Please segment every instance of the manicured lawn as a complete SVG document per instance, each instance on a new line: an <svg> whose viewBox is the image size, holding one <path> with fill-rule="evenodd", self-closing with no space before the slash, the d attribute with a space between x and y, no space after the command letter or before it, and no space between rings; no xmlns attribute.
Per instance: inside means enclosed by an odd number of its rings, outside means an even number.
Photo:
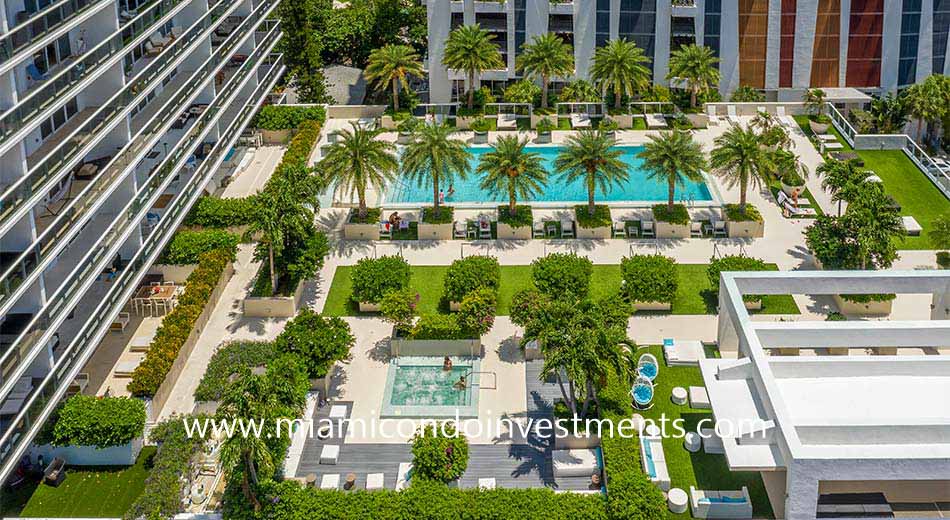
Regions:
<svg viewBox="0 0 950 520"><path fill-rule="evenodd" d="M121 468L107 467L67 468L67 477L59 487L55 488L43 484L39 485L22 511L21 517L62 517L85 518L107 517L116 518L122 517L136 498L142 493L152 457L156 451L156 447L144 447L135 465Z"/></svg>
<svg viewBox="0 0 950 520"><path fill-rule="evenodd" d="M679 264L678 268L679 286L676 299L673 304L672 314L715 314L718 303L706 274L706 264ZM420 293L419 314L428 314L448 311L447 305L442 303L443 280L448 266L412 266L411 289ZM352 266L341 266L336 270L324 309L324 315L351 316L360 315L356 305L349 299L352 292L351 276ZM518 266L502 266L497 315L508 315L512 298L518 292L531 286L531 265ZM621 277L619 265L597 264L594 268L591 284L591 295L596 298L611 294L619 289ZM787 295L764 296L762 314L796 314L800 312L792 297Z"/></svg>
<svg viewBox="0 0 950 520"><path fill-rule="evenodd" d="M663 440L664 452L671 480L671 486L688 491L690 486L707 490L738 490L747 485L752 500L755 518L771 518L773 514L764 484L758 472L731 472L723 455L713 455L702 452L690 453L684 448L682 439L671 435ZM667 367L662 361L662 346L652 346L637 351L636 355L651 351L660 361L661 365L655 384L654 406L649 410L640 412L645 418L659 422L663 415L669 421L683 420L685 431L695 431L698 423L704 419L713 420L711 410L691 409L688 405L674 405L669 398L673 387L704 386L702 375L697 367ZM688 508L686 513L670 516L676 518L691 518Z"/></svg>

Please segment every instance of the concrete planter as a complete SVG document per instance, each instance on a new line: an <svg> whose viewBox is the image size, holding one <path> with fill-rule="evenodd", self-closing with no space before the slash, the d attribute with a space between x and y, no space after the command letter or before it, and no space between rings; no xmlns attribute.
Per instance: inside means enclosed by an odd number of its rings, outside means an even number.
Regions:
<svg viewBox="0 0 950 520"><path fill-rule="evenodd" d="M473 144L488 144L488 132L482 132L474 131Z"/></svg>
<svg viewBox="0 0 950 520"><path fill-rule="evenodd" d="M418 239L422 240L426 239L441 240L452 240L453 230L453 225L451 222L442 224L430 224L423 222L419 222L418 227Z"/></svg>
<svg viewBox="0 0 950 520"><path fill-rule="evenodd" d="M358 307L360 312L380 312L380 303L363 302L359 302Z"/></svg>
<svg viewBox="0 0 950 520"><path fill-rule="evenodd" d="M893 300L881 301L874 301L867 303L858 303L846 300L838 295L833 295L834 300L840 312L845 315L856 316L886 316L890 315L892 310Z"/></svg>
<svg viewBox="0 0 950 520"><path fill-rule="evenodd" d="M552 132L545 132L543 133L539 132L535 141L536 143L541 144L548 144L552 142Z"/></svg>
<svg viewBox="0 0 950 520"><path fill-rule="evenodd" d="M812 132L817 135L823 134L827 133L831 125L826 123L818 123L809 119L809 126Z"/></svg>
<svg viewBox="0 0 950 520"><path fill-rule="evenodd" d="M744 305L747 311L748 310L761 310L762 308L762 302L763 301L760 300L756 301L748 302L750 301L744 301Z"/></svg>
<svg viewBox="0 0 950 520"><path fill-rule="evenodd" d="M389 130L395 130L398 124L391 116L387 115L381 116L381 121L380 125L382 129Z"/></svg>
<svg viewBox="0 0 950 520"><path fill-rule="evenodd" d="M100 449L94 446L71 445L67 446L53 446L49 444L35 446L31 449L30 456L32 462L37 463L40 455L47 464L57 457L64 459L69 466L126 466L134 464L143 446L143 437L138 437L123 445Z"/></svg>
<svg viewBox="0 0 950 520"><path fill-rule="evenodd" d="M764 222L746 221L737 222L727 221L726 226L728 237L733 238L760 238L764 236Z"/></svg>
<svg viewBox="0 0 950 520"><path fill-rule="evenodd" d="M513 227L506 223L499 221L497 224L497 236L499 239L518 240L527 240L532 238L532 226Z"/></svg>
<svg viewBox="0 0 950 520"><path fill-rule="evenodd" d="M804 185L798 186L794 186L788 185L783 182L781 182L782 189L785 194L791 197L796 197L804 191L805 187Z"/></svg>
<svg viewBox="0 0 950 520"><path fill-rule="evenodd" d="M397 144L409 144L411 140L413 134L411 133L399 132L397 136Z"/></svg>
<svg viewBox="0 0 950 520"><path fill-rule="evenodd" d="M245 317L284 317L291 318L296 316L302 295L305 281L301 281L296 288L293 295L289 296L253 297L248 297L243 300L243 313Z"/></svg>
<svg viewBox="0 0 950 520"><path fill-rule="evenodd" d="M456 116L456 128L459 130L468 130L473 122L482 116Z"/></svg>
<svg viewBox="0 0 950 520"><path fill-rule="evenodd" d="M633 124L634 116L631 114L618 114L614 115L611 115L610 118L617 122L620 129L629 129L633 128Z"/></svg>
<svg viewBox="0 0 950 520"><path fill-rule="evenodd" d="M580 239L609 239L612 235L612 230L610 226L602 226L591 228L586 228L579 225L576 228L576 236Z"/></svg>
<svg viewBox="0 0 950 520"><path fill-rule="evenodd" d="M346 223L344 226L344 238L352 240L379 240L379 223L369 223L365 224L359 223Z"/></svg>
<svg viewBox="0 0 950 520"><path fill-rule="evenodd" d="M656 221L655 226L655 233L657 238L690 238L690 228L689 224L677 224L660 221Z"/></svg>
<svg viewBox="0 0 950 520"><path fill-rule="evenodd" d="M539 115L532 113L530 117L530 129L536 129L540 121L544 119L549 119L556 124L556 116L550 114L546 115Z"/></svg>
<svg viewBox="0 0 950 520"><path fill-rule="evenodd" d="M169 282L174 282L177 284L184 284L193 271L197 268L197 264L178 265L164 264L155 264L148 269L148 274L154 274L161 275L164 281Z"/></svg>
<svg viewBox="0 0 950 520"><path fill-rule="evenodd" d="M470 356L476 357L481 354L481 338L471 339L445 340L418 340L393 337L390 342L391 355L396 356Z"/></svg>
<svg viewBox="0 0 950 520"><path fill-rule="evenodd" d="M635 310L648 311L667 311L671 310L671 303L663 302L634 302L633 306Z"/></svg>
<svg viewBox="0 0 950 520"><path fill-rule="evenodd" d="M261 130L262 139L265 144L283 144L288 142L292 132L289 128L284 130Z"/></svg>

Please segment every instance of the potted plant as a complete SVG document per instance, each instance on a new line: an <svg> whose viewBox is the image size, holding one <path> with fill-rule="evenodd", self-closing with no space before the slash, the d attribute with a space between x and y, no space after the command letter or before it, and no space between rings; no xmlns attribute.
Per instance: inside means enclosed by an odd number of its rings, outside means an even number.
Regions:
<svg viewBox="0 0 950 520"><path fill-rule="evenodd" d="M797 171L787 171L782 176L780 180L782 189L787 195L793 198L796 198L801 195L804 190L805 184L805 180Z"/></svg>
<svg viewBox="0 0 950 520"><path fill-rule="evenodd" d="M624 257L621 262L621 295L632 304L635 310L670 310L678 289L678 281L675 261L671 258L658 255L636 255L629 257Z"/></svg>
<svg viewBox="0 0 950 520"><path fill-rule="evenodd" d="M351 299L358 304L360 312L378 312L380 308L380 303L385 295L390 292L408 287L411 271L408 263L402 258L398 256L382 256L378 258L364 258L358 261L351 272L352 292Z"/></svg>
<svg viewBox="0 0 950 520"><path fill-rule="evenodd" d="M612 221L609 207L605 205L595 205L595 210L592 216L587 205L575 205L575 216L577 224L577 238L600 239L607 239L611 238L612 230Z"/></svg>
<svg viewBox="0 0 950 520"><path fill-rule="evenodd" d="M824 113L826 99L826 95L824 91L816 88L816 89L807 89L803 95L803 102L807 110L813 114L809 118L809 126L813 133L818 135L827 133L830 127L830 120Z"/></svg>
<svg viewBox="0 0 950 520"><path fill-rule="evenodd" d="M491 124L487 118L479 118L470 124L470 128L474 133L473 144L488 144L488 133L491 128Z"/></svg>
<svg viewBox="0 0 950 520"><path fill-rule="evenodd" d="M411 140L413 134L421 123L421 121L414 117L409 117L397 125L398 131L397 144L408 144Z"/></svg>
<svg viewBox="0 0 950 520"><path fill-rule="evenodd" d="M545 117L538 122L537 129L537 136L536 143L543 144L551 143L552 139L552 131L556 128L556 124L550 119L552 118Z"/></svg>
<svg viewBox="0 0 950 520"><path fill-rule="evenodd" d="M619 129L631 129L634 125L634 116L628 108L622 109L612 108L608 110L609 118L605 118L605 121L609 119L617 123ZM602 121L601 125L603 125Z"/></svg>
<svg viewBox="0 0 950 520"><path fill-rule="evenodd" d="M442 240L452 240L453 236L454 208L451 206L440 206L438 214L432 207L423 208L421 221L418 224L418 238L421 240L425 239Z"/></svg>
<svg viewBox="0 0 950 520"><path fill-rule="evenodd" d="M690 217L687 208L682 204L674 204L672 210L669 208L668 204L658 204L651 207L656 225L655 234L657 238L688 238L690 235Z"/></svg>
<svg viewBox="0 0 950 520"><path fill-rule="evenodd" d="M725 217L728 236L731 238L760 238L764 236L764 220L756 207L751 204L747 203L744 209L740 209L740 205L736 204L725 204L723 208L723 213Z"/></svg>
<svg viewBox="0 0 950 520"><path fill-rule="evenodd" d="M611 117L605 117L601 122L599 126L599 130L604 133L611 138L616 138L616 133L619 128L619 124L616 120Z"/></svg>

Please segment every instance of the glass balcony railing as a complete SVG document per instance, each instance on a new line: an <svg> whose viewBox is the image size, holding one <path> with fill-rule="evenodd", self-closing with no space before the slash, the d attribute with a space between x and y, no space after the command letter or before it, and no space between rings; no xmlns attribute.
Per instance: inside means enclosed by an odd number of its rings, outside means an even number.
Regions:
<svg viewBox="0 0 950 520"><path fill-rule="evenodd" d="M0 228L9 225L16 210L23 207L34 195L48 192L52 184L68 174L71 167L94 146L98 139L121 121L129 110L141 101L173 67L193 43L208 36L221 18L236 8L238 4L227 0L221 0L180 37L175 39L170 48L165 50L130 81L116 94L59 144L26 174L5 190L0 198Z"/></svg>
<svg viewBox="0 0 950 520"><path fill-rule="evenodd" d="M82 80L89 77L106 63L115 62L109 59L124 53L135 38L154 30L155 22L160 20L176 6L185 0L160 0L147 8L130 22L131 34L119 31L71 63L50 78L40 83L32 89L13 107L0 116L0 140L6 139L31 123L49 107L73 97L77 93L69 91Z"/></svg>
<svg viewBox="0 0 950 520"><path fill-rule="evenodd" d="M112 0L66 0L47 7L13 27L9 32L0 39L0 65L12 58L18 52L53 31L63 26L77 15L90 10L95 7L101 7L112 2Z"/></svg>
<svg viewBox="0 0 950 520"><path fill-rule="evenodd" d="M74 299L87 290L96 280L138 223L142 221L157 197L166 187L207 133L220 111L226 108L241 82L254 72L254 68L267 54L280 37L280 26L276 25L225 85L215 99L162 161L136 195L116 217L85 256L76 266L16 340L0 354L0 367L6 368L2 373L9 373L10 368L17 364L17 371L24 370L36 354L34 349L48 341L65 319L65 310L75 305ZM234 49L242 38L231 38L220 47L224 54L214 54L200 71L211 78L229 51ZM0 396L5 396L16 377L12 375L3 381ZM245 20L245 25L234 33L249 32L253 25ZM202 88L203 81L189 82L196 92ZM189 96L183 92L178 99L179 104ZM18 357L24 352L28 354L25 360Z"/></svg>
<svg viewBox="0 0 950 520"><path fill-rule="evenodd" d="M124 305L134 289L139 276L148 268L160 252L166 239L176 228L200 193L201 188L214 173L214 168L227 153L232 143L256 111L256 101L262 99L271 89L284 70L282 60L279 56L253 93L249 101L221 135L219 140L196 170L194 175L179 195L169 206L164 216L146 238L144 244L112 283L108 292L92 312L89 319L54 361L53 369L27 399L24 406L5 430L0 441L0 480L5 479L16 466L22 449L31 439L30 430L43 422L89 357L103 334L107 331L115 311Z"/></svg>
<svg viewBox="0 0 950 520"><path fill-rule="evenodd" d="M204 67L195 72L179 91L156 112L157 116L149 120L128 145L104 167L102 172L66 207L61 210L59 215L40 235L33 246L29 247L0 277L0 313L17 299L17 289L23 286L24 280L37 276L37 272L43 269L47 260L55 257L69 244L73 236L72 229L81 229L92 209L100 204L104 195L113 190L144 151L153 148L158 141L190 101L225 62L225 57L248 35L250 31L278 0L269 0L260 4L212 55L206 62ZM276 26L272 26L267 37L274 33Z"/></svg>

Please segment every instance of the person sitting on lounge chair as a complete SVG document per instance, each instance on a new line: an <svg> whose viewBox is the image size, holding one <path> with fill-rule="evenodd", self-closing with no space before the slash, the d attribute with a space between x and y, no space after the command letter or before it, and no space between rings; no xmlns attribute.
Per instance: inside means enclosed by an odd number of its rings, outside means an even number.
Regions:
<svg viewBox="0 0 950 520"><path fill-rule="evenodd" d="M402 218L403 217L399 216L398 212L394 211L389 217L389 223L391 227L396 228L398 227L400 222L401 222Z"/></svg>

